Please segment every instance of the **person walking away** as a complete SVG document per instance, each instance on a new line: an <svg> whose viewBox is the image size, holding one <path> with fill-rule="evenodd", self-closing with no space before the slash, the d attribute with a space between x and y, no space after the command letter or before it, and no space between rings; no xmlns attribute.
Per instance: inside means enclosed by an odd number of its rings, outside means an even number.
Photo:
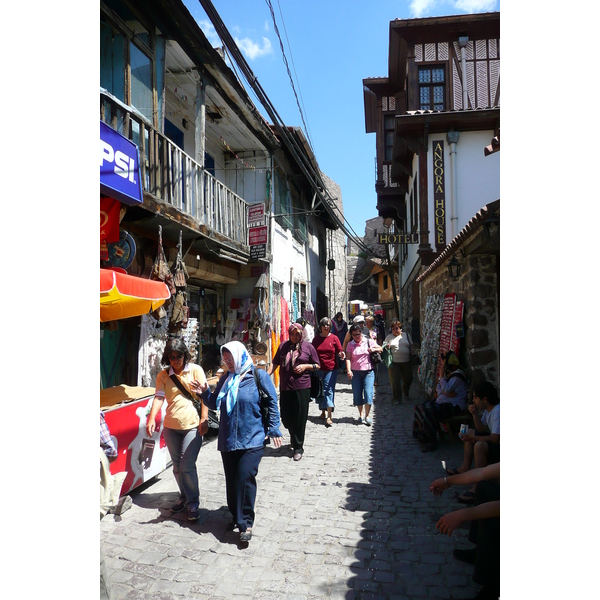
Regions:
<svg viewBox="0 0 600 600"><path fill-rule="evenodd" d="M391 332L385 339L383 343L383 347L388 349L392 356L392 363L388 368L388 373L392 391L392 403L399 404L402 400L403 393L408 400L410 386L413 380L413 369L410 363L411 346L412 345L408 334L402 331L402 325L398 319L391 321Z"/></svg>
<svg viewBox="0 0 600 600"><path fill-rule="evenodd" d="M155 419L166 400L167 406L163 431L163 436L173 464L173 473L180 492L179 500L170 508L171 512L176 513L187 509L188 519L192 521L199 519L199 488L196 462L200 451L204 436L208 430L208 408L203 403L200 416L194 405L179 388L177 382L193 397L189 386L192 381L206 382L205 373L199 365L191 363L191 356L186 345L181 339L173 338L168 341L161 360L161 364L168 367L157 374L154 399L147 420L146 430L149 437L153 435L156 429Z"/></svg>
<svg viewBox="0 0 600 600"><path fill-rule="evenodd" d="M368 338L373 340L379 345L380 345L377 339L377 330L375 326L375 320L372 315L368 315L365 319L365 325L367 331L363 330L363 334ZM374 386L378 386L378 377L379 363L372 366L374 373Z"/></svg>
<svg viewBox="0 0 600 600"><path fill-rule="evenodd" d="M280 345L267 372L270 376L278 367L280 378L280 411L282 423L290 433L290 443L292 448L294 461L301 461L304 451L305 432L309 409L311 380L309 370L317 371L319 367L319 358L313 345L307 342L302 342L303 327L297 323L292 323L289 327L289 339Z"/></svg>
<svg viewBox="0 0 600 600"><path fill-rule="evenodd" d="M272 442L275 448L281 447L282 435L279 429L280 420L275 387L265 371L254 366L246 348L241 342L233 341L221 346L221 356L227 371L221 377L212 394L207 384L199 381L192 382L192 390L200 395L208 408L219 411L218 449L221 453L225 476L227 504L232 516L230 530L238 528L240 532L240 542L250 542L255 520L255 503L257 491L256 479L266 443ZM255 369L261 389L266 393L268 402L268 423L262 418L260 394L255 381Z"/></svg>
<svg viewBox="0 0 600 600"><path fill-rule="evenodd" d="M372 351L382 351L381 347L363 336L362 329L358 323L354 323L350 328L350 334L353 340L348 343L346 350L346 364L349 378L352 384L353 398L353 404L358 407L359 417L358 422L370 426L372 421L369 415L373 399L373 391L374 375L369 356ZM363 406L365 415L363 422Z"/></svg>
<svg viewBox="0 0 600 600"><path fill-rule="evenodd" d="M331 427L333 423L332 419L332 415L335 405L334 401L335 393L335 387L338 373L336 365L338 358L342 361L345 357L339 338L331 333L331 322L328 317L324 317L319 322L319 328L318 333L314 338L312 343L316 350L319 360L320 367L317 373L323 383L323 394L316 399L320 408L321 412L320 418L326 420L326 426Z"/></svg>

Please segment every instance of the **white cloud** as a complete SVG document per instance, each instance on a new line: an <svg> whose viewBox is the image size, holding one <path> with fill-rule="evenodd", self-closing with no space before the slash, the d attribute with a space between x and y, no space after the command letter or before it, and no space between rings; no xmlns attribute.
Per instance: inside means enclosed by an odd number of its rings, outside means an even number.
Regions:
<svg viewBox="0 0 600 600"><path fill-rule="evenodd" d="M222 43L214 27L210 21L206 20L202 20L197 22L209 41L213 47L222 46Z"/></svg>
<svg viewBox="0 0 600 600"><path fill-rule="evenodd" d="M411 0L410 5L411 14L416 18L424 16L428 16L431 12L431 8L437 3L436 0Z"/></svg>
<svg viewBox="0 0 600 600"><path fill-rule="evenodd" d="M497 0L456 0L454 3L457 9L462 10L466 13L491 12L498 9L496 5L497 5Z"/></svg>
<svg viewBox="0 0 600 600"><path fill-rule="evenodd" d="M238 39L236 37L235 41L245 55L251 60L270 54L273 52L271 43L269 39L263 36L262 41L262 46L248 38Z"/></svg>
<svg viewBox="0 0 600 600"><path fill-rule="evenodd" d="M450 6L453 11L460 11L466 13L473 13L499 11L499 4L498 0L411 0L410 5L411 15L416 18L431 16L438 14L448 14L449 11L443 9L444 6Z"/></svg>
<svg viewBox="0 0 600 600"><path fill-rule="evenodd" d="M269 32L270 30L270 26L269 21L265 21L264 31Z"/></svg>

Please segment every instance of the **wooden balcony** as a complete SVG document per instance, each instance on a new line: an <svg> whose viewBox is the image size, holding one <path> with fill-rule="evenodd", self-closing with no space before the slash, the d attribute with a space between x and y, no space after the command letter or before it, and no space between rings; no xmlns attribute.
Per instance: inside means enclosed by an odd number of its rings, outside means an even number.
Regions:
<svg viewBox="0 0 600 600"><path fill-rule="evenodd" d="M165 136L153 127L145 117L109 94L101 91L100 96L100 116L103 121L136 144L139 149L141 178L143 190L191 217L200 231L208 229L247 249L248 245L247 202L205 170L192 158Z"/></svg>

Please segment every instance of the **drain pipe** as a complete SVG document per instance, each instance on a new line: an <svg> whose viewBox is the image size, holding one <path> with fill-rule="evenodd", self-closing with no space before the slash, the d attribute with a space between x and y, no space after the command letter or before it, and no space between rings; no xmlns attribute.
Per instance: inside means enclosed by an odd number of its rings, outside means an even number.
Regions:
<svg viewBox="0 0 600 600"><path fill-rule="evenodd" d="M451 239L454 239L458 232L457 229L457 193L457 166L456 147L459 137L459 132L451 130L447 134L447 140L450 145L450 163L452 183L451 188L451 207L450 211L451 219Z"/></svg>
<svg viewBox="0 0 600 600"><path fill-rule="evenodd" d="M469 40L468 36L462 36L458 38L458 43L461 50L461 60L462 76L463 106L463 110L468 109L468 96L467 83L466 60L466 46Z"/></svg>

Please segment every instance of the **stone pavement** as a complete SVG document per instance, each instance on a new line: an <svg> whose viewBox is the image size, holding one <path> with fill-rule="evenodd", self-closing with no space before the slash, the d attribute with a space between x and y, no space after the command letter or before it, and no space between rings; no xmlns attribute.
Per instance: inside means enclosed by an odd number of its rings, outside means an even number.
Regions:
<svg viewBox="0 0 600 600"><path fill-rule="evenodd" d="M428 490L431 481L444 475L442 460L451 468L462 464L462 443L442 441L435 452L423 454L412 434L413 406L426 398L416 376L407 403L392 405L387 369L380 366L379 386L375 390L372 427L357 423L358 410L352 406L351 384L343 373L338 376L333 428L326 428L315 403L311 403L303 460L294 463L288 444L277 450L267 447L259 469L255 524L250 544L239 544L239 533L225 531L230 518L225 499L225 486L221 459L214 436L204 443L197 462L201 489L201 519L190 523L185 513L172 515L168 508L179 498L171 467L132 494L133 507L121 516L107 515L100 522L101 540L114 600L155 599L159 600L200 599L307 600L321 598L357 600L444 598L471 598L481 589L471 579L473 567L452 558L454 547L469 547L467 523L448 537L436 532L434 523L444 513L460 508L455 495L468 488L451 488L437 499Z"/></svg>

